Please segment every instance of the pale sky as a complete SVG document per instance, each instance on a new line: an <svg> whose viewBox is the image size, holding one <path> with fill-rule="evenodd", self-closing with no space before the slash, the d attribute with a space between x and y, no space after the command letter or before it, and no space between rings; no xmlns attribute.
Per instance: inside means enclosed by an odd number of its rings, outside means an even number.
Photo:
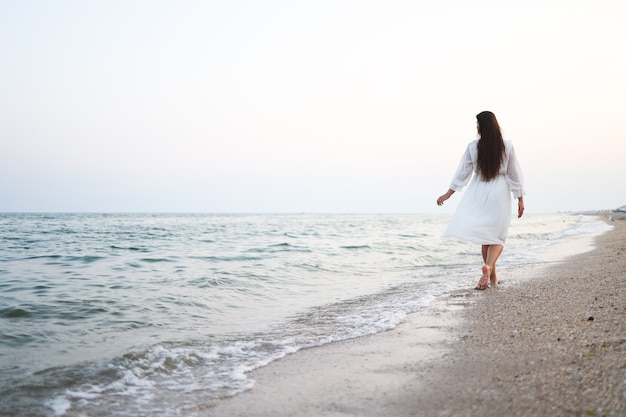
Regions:
<svg viewBox="0 0 626 417"><path fill-rule="evenodd" d="M107 212L358 212L445 213L453 210L461 197L457 194L441 209L434 200L446 191L467 143L476 138L475 115L484 109L494 111L506 137L514 143L526 180L526 205L528 214L614 208L626 203L626 4L623 0L454 1L386 0L132 1L63 1L0 0L0 211Z"/></svg>

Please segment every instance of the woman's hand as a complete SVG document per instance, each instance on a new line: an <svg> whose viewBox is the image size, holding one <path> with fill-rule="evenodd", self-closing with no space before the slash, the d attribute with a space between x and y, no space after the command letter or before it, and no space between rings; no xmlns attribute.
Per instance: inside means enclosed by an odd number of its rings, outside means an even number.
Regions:
<svg viewBox="0 0 626 417"><path fill-rule="evenodd" d="M451 189L449 189L446 193L440 196L437 200L437 204L438 206L442 206L445 201L451 197L451 196L455 191Z"/></svg>
<svg viewBox="0 0 626 417"><path fill-rule="evenodd" d="M524 212L524 202L523 197L519 197L521 198L518 198L518 218L521 218Z"/></svg>

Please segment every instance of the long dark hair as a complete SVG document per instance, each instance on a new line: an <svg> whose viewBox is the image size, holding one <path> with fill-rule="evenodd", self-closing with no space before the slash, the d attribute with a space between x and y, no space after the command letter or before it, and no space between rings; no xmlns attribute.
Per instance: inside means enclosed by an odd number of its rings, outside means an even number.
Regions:
<svg viewBox="0 0 626 417"><path fill-rule="evenodd" d="M494 114L489 111L483 111L476 116L478 123L478 131L480 138L477 144L477 171L484 181L490 181L497 177L505 152L505 146L500 127Z"/></svg>

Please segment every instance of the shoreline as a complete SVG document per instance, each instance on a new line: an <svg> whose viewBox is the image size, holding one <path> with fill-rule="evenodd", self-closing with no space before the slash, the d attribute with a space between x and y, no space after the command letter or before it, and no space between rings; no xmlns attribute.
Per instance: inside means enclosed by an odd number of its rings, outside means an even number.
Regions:
<svg viewBox="0 0 626 417"><path fill-rule="evenodd" d="M391 330L373 335L303 350L251 372L249 377L256 381L254 388L238 395L211 403L196 411L196 415L219 417L226 416L413 416L592 415L620 416L626 414L626 327L624 323L626 314L626 263L624 245L626 233L626 221L623 217L610 224L615 228L594 238L595 249L559 261L551 260L525 271L500 271L507 275L501 288L484 291L460 290L438 298L428 308L410 315L405 322ZM603 276L613 277L612 285L598 285L591 279ZM571 254L572 246L560 250Z"/></svg>

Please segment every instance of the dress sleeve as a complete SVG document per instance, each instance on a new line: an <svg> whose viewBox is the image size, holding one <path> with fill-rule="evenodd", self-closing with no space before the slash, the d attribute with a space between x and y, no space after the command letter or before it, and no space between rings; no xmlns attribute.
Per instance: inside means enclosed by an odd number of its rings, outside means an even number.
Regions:
<svg viewBox="0 0 626 417"><path fill-rule="evenodd" d="M455 191L460 191L467 185L470 180L472 176L473 170L473 164L470 151L470 146L469 144L462 157L459 165L449 188Z"/></svg>
<svg viewBox="0 0 626 417"><path fill-rule="evenodd" d="M522 197L525 194L523 182L524 183L522 172L513 147L511 144L511 151L510 151L506 177L509 188L512 193L514 198Z"/></svg>

